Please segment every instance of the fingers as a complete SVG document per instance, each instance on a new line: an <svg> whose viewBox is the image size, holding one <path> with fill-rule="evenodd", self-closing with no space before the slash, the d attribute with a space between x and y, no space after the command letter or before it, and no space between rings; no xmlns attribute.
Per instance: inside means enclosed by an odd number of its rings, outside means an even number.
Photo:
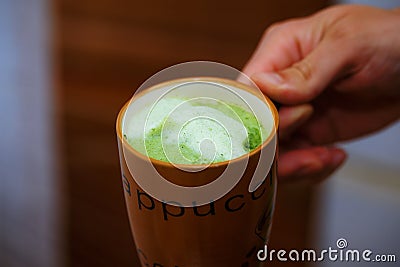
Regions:
<svg viewBox="0 0 400 267"><path fill-rule="evenodd" d="M243 72L249 76L259 72L269 72L283 69L288 67L301 59L303 54L308 53L311 49L312 45L319 37L317 33L310 35L301 34L305 31L310 31L310 27L307 28L307 19L294 19L289 21L278 23L271 26L266 30L250 60L247 63L243 70Z"/></svg>
<svg viewBox="0 0 400 267"><path fill-rule="evenodd" d="M280 103L292 105L305 103L313 99L338 78L343 77L348 70L348 65L360 52L353 44L352 38L346 38L337 33L332 33L332 26L340 17L334 9L329 9L307 18L296 19L274 25L266 31L253 55L243 70L247 75L251 77L264 93Z"/></svg>
<svg viewBox="0 0 400 267"><path fill-rule="evenodd" d="M341 76L342 76L348 62L353 55L351 49L345 47L341 50L337 41L331 40L326 40L321 42L318 46L303 59L293 64L289 67L278 72L258 72L251 77L264 93L273 99L281 103L290 105L306 103L312 100L320 94L331 83Z"/></svg>
<svg viewBox="0 0 400 267"><path fill-rule="evenodd" d="M279 134L280 140L288 139L295 130L306 122L311 116L313 112L313 107L308 104L305 104L297 106L289 107L284 106L280 108L279 113L280 124L279 127Z"/></svg>
<svg viewBox="0 0 400 267"><path fill-rule="evenodd" d="M313 147L304 149L292 150L279 156L278 169L278 176L281 181L288 182L302 180L308 180L319 181L326 178L336 170L346 159L346 154L342 149L333 147Z"/></svg>

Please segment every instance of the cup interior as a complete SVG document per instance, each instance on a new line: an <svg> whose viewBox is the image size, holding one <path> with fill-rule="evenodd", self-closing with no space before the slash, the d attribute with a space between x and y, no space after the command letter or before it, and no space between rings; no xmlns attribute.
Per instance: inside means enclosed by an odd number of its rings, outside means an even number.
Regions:
<svg viewBox="0 0 400 267"><path fill-rule="evenodd" d="M253 114L262 126L262 146L269 141L276 131L278 117L277 112L271 101L264 96L259 90L238 82L230 80L215 78L200 77L198 78L188 78L169 81L149 88L133 96L123 114L122 121L120 125L123 136L134 136L140 140L144 140L147 129L152 126L147 123L148 118L146 115L150 113L155 103L164 98L201 99L210 99L236 105ZM131 147L134 151L136 148Z"/></svg>

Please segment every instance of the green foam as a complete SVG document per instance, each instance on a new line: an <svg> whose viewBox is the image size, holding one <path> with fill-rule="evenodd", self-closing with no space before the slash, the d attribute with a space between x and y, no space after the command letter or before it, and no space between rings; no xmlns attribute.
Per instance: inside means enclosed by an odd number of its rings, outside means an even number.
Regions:
<svg viewBox="0 0 400 267"><path fill-rule="evenodd" d="M150 116L153 120L162 121L145 132L144 140L139 138L126 137L129 144L136 149L152 158L167 162L172 162L178 164L201 164L214 163L229 160L240 156L260 146L265 136L265 131L256 118L253 113L240 106L234 104L212 101L202 101L194 103L187 107L186 113L191 112L195 114L207 115L209 118L202 118L194 120L182 125L178 124L180 113L172 113L169 117L167 116L171 110L171 103L175 104L187 101L187 99L170 98L160 101L159 107L156 107L157 113ZM224 126L232 127L233 131L230 133ZM211 141L207 143L201 143L206 139ZM214 121L214 117L219 119ZM234 147L229 147L233 144ZM217 123L220 121L224 123Z"/></svg>

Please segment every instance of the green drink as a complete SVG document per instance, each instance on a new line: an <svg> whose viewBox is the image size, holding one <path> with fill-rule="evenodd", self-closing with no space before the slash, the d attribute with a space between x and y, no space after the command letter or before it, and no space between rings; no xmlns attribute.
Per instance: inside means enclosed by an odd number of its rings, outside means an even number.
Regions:
<svg viewBox="0 0 400 267"><path fill-rule="evenodd" d="M130 145L140 152L154 159L177 164L205 164L221 162L239 157L258 147L266 137L266 132L251 110L247 107L214 99L201 97L195 98L170 97L162 98L150 107L150 113L146 108L146 114L139 112L132 117L132 121L141 121L146 120L145 134L132 130L124 136Z"/></svg>
<svg viewBox="0 0 400 267"><path fill-rule="evenodd" d="M207 77L196 77L172 80L162 83L156 83L137 93L122 109L117 120L118 143L125 199L132 231L142 266L182 266L211 267L234 266L259 266L257 251L265 245L269 235L276 191L276 157L278 114L270 101L251 87L232 80Z"/></svg>

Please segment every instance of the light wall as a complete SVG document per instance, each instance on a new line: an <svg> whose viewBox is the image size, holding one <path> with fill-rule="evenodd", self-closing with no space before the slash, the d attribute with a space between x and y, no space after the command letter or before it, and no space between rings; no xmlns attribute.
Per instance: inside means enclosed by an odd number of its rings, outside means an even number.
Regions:
<svg viewBox="0 0 400 267"><path fill-rule="evenodd" d="M7 0L0 2L0 118L1 125L0 134L0 266L11 267L58 267L63 266L61 243L63 233L61 228L62 214L60 187L60 180L57 175L58 155L56 150L54 104L55 91L53 87L55 74L52 55L52 37L50 1L46 0Z"/></svg>
<svg viewBox="0 0 400 267"><path fill-rule="evenodd" d="M400 215L399 211L400 203L400 122L390 128L374 136L351 143L343 145L349 153L349 158L344 167L319 188L318 197L315 202L316 208L312 230L318 249L331 247L336 248L336 239L343 238L347 239L349 249L369 249L376 253L395 254L400 261L400 242L399 235ZM317 265L321 267L338 266L365 266L366 262L358 264L354 263L332 262L326 261ZM379 263L371 264L367 266L395 266Z"/></svg>
<svg viewBox="0 0 400 267"><path fill-rule="evenodd" d="M362 4L375 6L383 8L390 8L399 7L400 5L400 1L398 0L338 0L337 3L344 4Z"/></svg>

